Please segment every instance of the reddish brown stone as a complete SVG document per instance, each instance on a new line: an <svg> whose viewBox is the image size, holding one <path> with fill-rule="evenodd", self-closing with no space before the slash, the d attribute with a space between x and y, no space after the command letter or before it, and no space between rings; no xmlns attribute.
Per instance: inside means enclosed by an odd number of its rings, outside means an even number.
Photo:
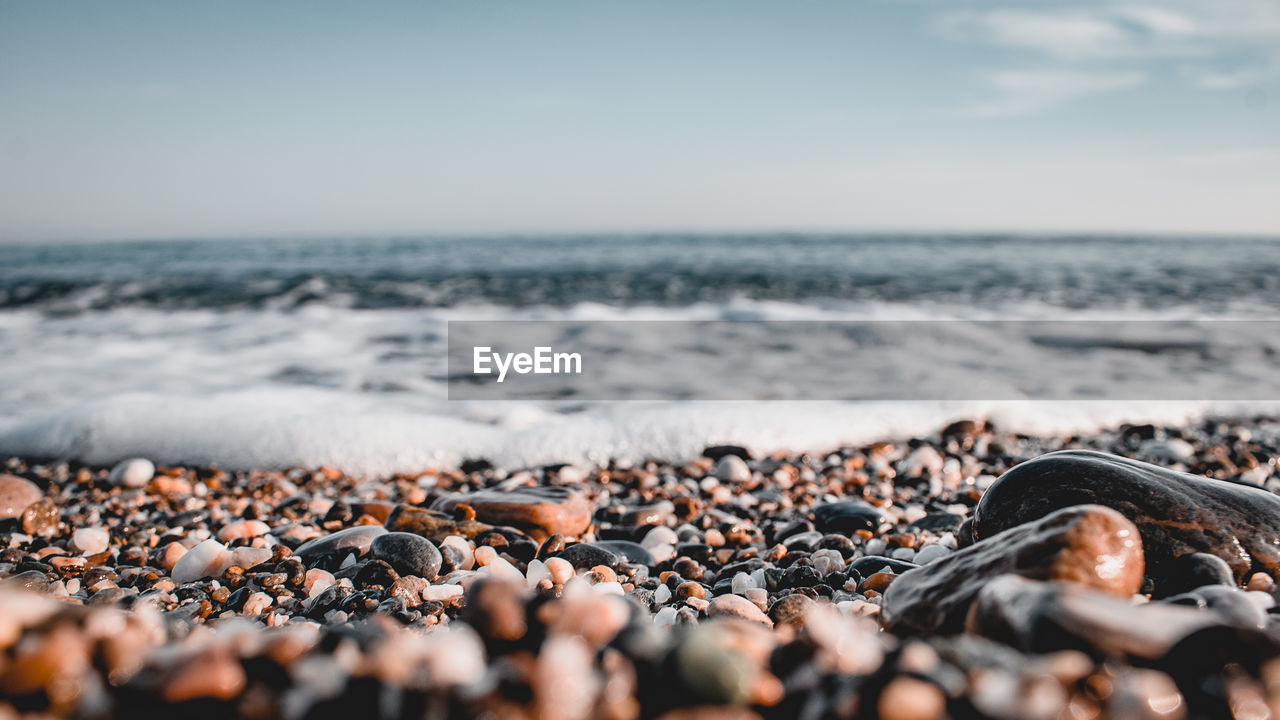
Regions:
<svg viewBox="0 0 1280 720"><path fill-rule="evenodd" d="M473 508L479 521L499 526L511 526L523 530L539 542L552 534L576 536L582 533L591 525L592 506L581 494L563 487L536 487L506 491L487 490L444 497L434 502L432 509L450 513L456 506L465 505Z"/></svg>
<svg viewBox="0 0 1280 720"><path fill-rule="evenodd" d="M981 588L991 579L1011 572L1031 579L1068 581L1124 598L1137 592L1143 582L1143 551L1137 528L1118 512L1102 506L1086 505L1064 509L956 552L898 577L885 593L882 618L886 627L900 634L952 634L962 631L966 614Z"/></svg>

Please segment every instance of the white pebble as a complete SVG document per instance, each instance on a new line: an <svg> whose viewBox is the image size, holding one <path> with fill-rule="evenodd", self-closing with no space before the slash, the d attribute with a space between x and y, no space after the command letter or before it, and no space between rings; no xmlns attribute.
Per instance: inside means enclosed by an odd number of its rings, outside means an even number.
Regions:
<svg viewBox="0 0 1280 720"><path fill-rule="evenodd" d="M476 549L475 554L477 562L481 563L490 576L496 579L501 579L518 582L523 584L526 580L525 576L515 567L503 558L492 547L487 546Z"/></svg>
<svg viewBox="0 0 1280 720"><path fill-rule="evenodd" d="M654 594L654 601L660 605L664 605L672 598L672 593L669 587L665 584L660 584Z"/></svg>
<svg viewBox="0 0 1280 720"><path fill-rule="evenodd" d="M251 568L264 562L270 559L272 555L272 551L268 548L248 547L238 547L231 552L232 564L245 569Z"/></svg>
<svg viewBox="0 0 1280 720"><path fill-rule="evenodd" d="M717 462L711 474L716 478L724 482L739 483L749 481L752 475L750 468L743 459L735 455L726 455Z"/></svg>
<svg viewBox="0 0 1280 720"><path fill-rule="evenodd" d="M464 590L461 585L451 584L445 584L443 585L432 585L426 588L422 592L422 596L425 601L447 601L462 595Z"/></svg>
<svg viewBox="0 0 1280 720"><path fill-rule="evenodd" d="M952 553L950 549L939 544L935 544L924 547L915 555L914 562L924 565L939 559Z"/></svg>
<svg viewBox="0 0 1280 720"><path fill-rule="evenodd" d="M675 548L678 541L678 536L672 529L662 526L658 526L649 531L643 538L640 544L651 553L656 563L661 563L674 558L676 553Z"/></svg>
<svg viewBox="0 0 1280 720"><path fill-rule="evenodd" d="M604 582L596 583L592 588L599 594L606 594L622 596L625 592L620 582L615 581Z"/></svg>
<svg viewBox="0 0 1280 720"><path fill-rule="evenodd" d="M314 568L307 571L305 575L304 585L308 594L308 598L312 598L318 595L326 589L334 584L335 580L334 576L330 573L322 569Z"/></svg>
<svg viewBox="0 0 1280 720"><path fill-rule="evenodd" d="M71 544L74 550L84 555L96 555L107 550L109 543L109 535L103 528L81 528L74 532L71 540Z"/></svg>
<svg viewBox="0 0 1280 720"><path fill-rule="evenodd" d="M109 473L108 480L113 484L131 488L142 488L155 476L155 466L150 460L143 458L132 458L117 464Z"/></svg>
<svg viewBox="0 0 1280 720"><path fill-rule="evenodd" d="M676 622L678 614L677 610L673 607L664 607L655 614L653 621L654 625L659 628L665 628L673 626Z"/></svg>
<svg viewBox="0 0 1280 720"><path fill-rule="evenodd" d="M237 539L249 539L267 534L271 529L266 523L260 520L243 520L226 525L219 530L216 537L219 541L225 543Z"/></svg>
<svg viewBox="0 0 1280 720"><path fill-rule="evenodd" d="M176 563L171 574L173 581L180 585L207 577L218 578L233 563L231 555L222 544L215 540L211 539L202 542L189 549Z"/></svg>
<svg viewBox="0 0 1280 720"><path fill-rule="evenodd" d="M475 561L474 550L469 542L460 536L452 535L446 537L442 543L442 547L446 545L451 546L458 550L462 555L463 559L456 569L465 570L472 570L475 566Z"/></svg>
<svg viewBox="0 0 1280 720"><path fill-rule="evenodd" d="M261 592L255 592L246 600L242 612L246 617L254 617L266 611L273 603L273 598L268 594Z"/></svg>
<svg viewBox="0 0 1280 720"><path fill-rule="evenodd" d="M551 581L551 574L544 563L539 560L535 559L528 562L527 577L527 585L531 588L537 588L543 580Z"/></svg>
<svg viewBox="0 0 1280 720"><path fill-rule="evenodd" d="M883 556L887 549L887 545L886 541L880 538L876 538L867 542L864 549L866 555Z"/></svg>
<svg viewBox="0 0 1280 720"><path fill-rule="evenodd" d="M890 557L897 560L910 561L915 557L915 551L911 548L901 547L893 550Z"/></svg>
<svg viewBox="0 0 1280 720"><path fill-rule="evenodd" d="M755 584L749 575L743 572L737 572L732 579L731 592L734 594L740 595L747 590L754 588Z"/></svg>
<svg viewBox="0 0 1280 720"><path fill-rule="evenodd" d="M844 565L843 557L837 550L826 548L815 551L810 557L815 569L820 575L824 577L832 572L842 569ZM758 587L763 586L761 583L756 583Z"/></svg>
<svg viewBox="0 0 1280 720"><path fill-rule="evenodd" d="M568 582L574 575L574 570L572 564L562 558L554 557L545 561L545 565L550 573L554 583L562 585Z"/></svg>

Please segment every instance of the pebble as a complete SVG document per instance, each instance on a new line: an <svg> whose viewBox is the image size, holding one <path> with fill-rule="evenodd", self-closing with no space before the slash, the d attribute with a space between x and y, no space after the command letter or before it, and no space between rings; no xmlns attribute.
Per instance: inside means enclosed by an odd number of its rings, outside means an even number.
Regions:
<svg viewBox="0 0 1280 720"><path fill-rule="evenodd" d="M936 720L945 716L946 697L942 689L935 683L908 676L900 676L890 681L881 692L877 700L877 717L881 720Z"/></svg>
<svg viewBox="0 0 1280 720"><path fill-rule="evenodd" d="M550 575L553 582L558 585L562 585L568 582L574 575L574 569L573 565L563 558L557 557L552 557L545 560L545 565Z"/></svg>
<svg viewBox="0 0 1280 720"><path fill-rule="evenodd" d="M308 598L314 598L326 589L334 584L336 580L332 573L319 569L310 569L305 574L304 585Z"/></svg>
<svg viewBox="0 0 1280 720"><path fill-rule="evenodd" d="M218 541L211 539L200 543L189 549L175 564L171 575L175 583L180 585L204 578L218 578L233 563L231 553Z"/></svg>
<svg viewBox="0 0 1280 720"><path fill-rule="evenodd" d="M422 536L435 543L441 543L450 536L465 538L473 538L482 533L492 530L492 526L475 520L473 516L454 518L452 514L399 503L390 513L383 524L388 531L408 532Z"/></svg>
<svg viewBox="0 0 1280 720"><path fill-rule="evenodd" d="M511 526L526 531L539 542L554 534L575 537L584 532L591 523L593 507L580 492L565 487L549 486L521 488L517 490L485 490L442 497L432 504L432 509L448 513L461 506L468 506L474 511L476 520L494 525Z"/></svg>
<svg viewBox="0 0 1280 720"><path fill-rule="evenodd" d="M399 532L391 532L374 537L369 547L369 558L385 561L401 575L413 575L429 580L435 580L442 564L442 554L429 540L414 534Z"/></svg>
<svg viewBox="0 0 1280 720"><path fill-rule="evenodd" d="M144 458L133 458L121 462L113 467L108 476L108 482L123 487L136 489L145 487L155 475L156 469L152 461Z"/></svg>
<svg viewBox="0 0 1280 720"><path fill-rule="evenodd" d="M235 547L231 552L231 564L246 569L253 568L268 561L272 556L272 552L269 548L261 547Z"/></svg>
<svg viewBox="0 0 1280 720"><path fill-rule="evenodd" d="M294 555L310 566L325 556L354 552L360 556L367 552L374 538L387 532L385 527L374 525L365 525L344 529L304 543L294 550Z"/></svg>
<svg viewBox="0 0 1280 720"><path fill-rule="evenodd" d="M422 591L422 596L425 601L446 602L461 597L464 593L463 587L455 584L445 584L441 585L432 585Z"/></svg>
<svg viewBox="0 0 1280 720"><path fill-rule="evenodd" d="M239 539L250 539L265 535L270 531L270 527L264 522L259 520L244 520L223 526L218 532L216 537L220 542L227 543Z"/></svg>
<svg viewBox="0 0 1280 720"><path fill-rule="evenodd" d="M12 475L0 474L0 519L16 518L21 516L27 507L43 498L43 493L37 485L23 478Z"/></svg>
<svg viewBox="0 0 1280 720"><path fill-rule="evenodd" d="M61 517L60 510L49 498L42 498L27 506L22 514L22 529L26 534L48 538L58 533Z"/></svg>
<svg viewBox="0 0 1280 720"><path fill-rule="evenodd" d="M523 584L527 581L523 573L509 562L498 554L494 548L487 546L476 548L475 555L478 564L486 570L487 574L496 579L512 581Z"/></svg>
<svg viewBox="0 0 1280 720"><path fill-rule="evenodd" d="M774 622L753 603L739 595L722 595L711 600L707 612L710 617L732 617L753 622L757 622L772 627Z"/></svg>
<svg viewBox="0 0 1280 720"><path fill-rule="evenodd" d="M751 480L753 474L746 462L735 454L722 456L716 463L711 473L712 476L724 482L731 483L743 483Z"/></svg>
<svg viewBox="0 0 1280 720"><path fill-rule="evenodd" d="M104 552L109 548L110 537L107 531L101 528L79 528L72 534L71 546L74 551L83 555L96 555Z"/></svg>
<svg viewBox="0 0 1280 720"><path fill-rule="evenodd" d="M589 568L599 565L612 567L622 562L622 557L618 554L600 544L592 543L576 543L567 547L555 556L568 562L575 568Z"/></svg>
<svg viewBox="0 0 1280 720"><path fill-rule="evenodd" d="M262 614L273 604L274 600L271 596L263 592L255 592L249 596L244 605L242 614L246 616L253 617Z"/></svg>
<svg viewBox="0 0 1280 720"><path fill-rule="evenodd" d="M153 561L160 569L171 573L177 562L189 550L179 542L174 541L168 543L161 548L156 555Z"/></svg>
<svg viewBox="0 0 1280 720"><path fill-rule="evenodd" d="M879 509L863 501L844 501L820 505L813 510L814 525L823 533L837 533L849 535L859 530L875 531L883 523L888 522L887 516Z"/></svg>
<svg viewBox="0 0 1280 720"><path fill-rule="evenodd" d="M792 594L781 598L774 602L768 611L768 616L776 626L789 625L799 628L804 626L806 613L815 605L814 601L806 595L800 594Z"/></svg>
<svg viewBox="0 0 1280 720"><path fill-rule="evenodd" d="M943 546L935 544L924 547L914 555L913 561L922 566L952 554L951 550Z"/></svg>

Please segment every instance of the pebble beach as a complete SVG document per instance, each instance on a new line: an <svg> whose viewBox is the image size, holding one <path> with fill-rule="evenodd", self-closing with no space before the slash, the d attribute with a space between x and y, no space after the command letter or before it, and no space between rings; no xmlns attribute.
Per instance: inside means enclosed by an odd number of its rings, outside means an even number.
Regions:
<svg viewBox="0 0 1280 720"><path fill-rule="evenodd" d="M1280 562L1280 422L1266 418L1207 420L1180 426L1124 425L1080 436L1026 436L974 421L955 422L929 436L836 449L824 454L754 456L741 446L713 446L687 461L497 469L483 459L391 477L352 477L332 468L234 472L205 467L159 467L141 457L105 467L7 457L0 471L0 717L323 717L668 718L1265 718L1280 712L1280 630L1274 603Z"/></svg>

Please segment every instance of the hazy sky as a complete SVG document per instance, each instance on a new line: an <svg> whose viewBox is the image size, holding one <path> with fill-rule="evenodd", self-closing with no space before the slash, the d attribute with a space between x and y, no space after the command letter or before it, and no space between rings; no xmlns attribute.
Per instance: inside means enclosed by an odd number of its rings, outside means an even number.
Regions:
<svg viewBox="0 0 1280 720"><path fill-rule="evenodd" d="M1280 233L1280 0L1047 0L647 1L423 3L11 2L0 0L0 239L696 229L1097 230Z"/></svg>

